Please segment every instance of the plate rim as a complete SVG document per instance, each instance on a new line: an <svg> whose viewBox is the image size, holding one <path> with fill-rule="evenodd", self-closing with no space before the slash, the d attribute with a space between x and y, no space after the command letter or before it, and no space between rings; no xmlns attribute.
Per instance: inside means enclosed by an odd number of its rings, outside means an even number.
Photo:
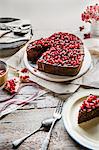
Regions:
<svg viewBox="0 0 99 150"><path fill-rule="evenodd" d="M0 23L9 23L14 21L21 20L19 18L13 17L0 17Z"/></svg>
<svg viewBox="0 0 99 150"><path fill-rule="evenodd" d="M97 149L98 150L99 148L99 144L97 145L95 144L93 148L92 144L94 144L90 141L89 141L86 139L82 136L77 133L75 129L74 131L71 127L68 126L68 120L67 122L65 118L67 118L65 116L66 112L66 108L69 109L71 108L73 104L77 101L78 101L82 98L86 96L88 96L89 93L86 92L83 96L83 92L81 97L81 95L78 96L80 97L76 99L76 98L72 100L70 99L72 99L72 96L70 96L66 102L64 104L62 112L62 118L64 126L67 132L71 137L72 139L84 147L95 150ZM88 141L90 144L87 145L85 142L86 141ZM98 91L97 90L96 95L99 95ZM71 107L67 104L70 104L70 100L71 102ZM80 137L80 141L79 138L78 137ZM84 140L81 140L82 139Z"/></svg>
<svg viewBox="0 0 99 150"><path fill-rule="evenodd" d="M47 74L50 74L48 73L44 73L44 76L47 76L45 77L43 77L37 74L37 71L36 73L35 69L39 72L42 72L40 71L35 68L32 67L29 63L28 59L27 58L27 54L25 50L24 57L24 62L25 66L29 69L32 74L40 78L48 81L57 82L63 82L72 81L78 78L79 78L87 72L91 66L91 62L92 58L91 60L91 55L88 49L84 46L84 50L86 53L84 54L89 56L89 61L90 59L89 64L89 65L86 70L86 71L79 75L80 71L76 76L70 77L69 75L69 80L67 75L66 77L68 78L63 79L62 77L61 79L55 78L48 77L50 78L48 78ZM51 74L54 76L58 76L59 75L55 75ZM81 69L83 67L83 63L82 65Z"/></svg>

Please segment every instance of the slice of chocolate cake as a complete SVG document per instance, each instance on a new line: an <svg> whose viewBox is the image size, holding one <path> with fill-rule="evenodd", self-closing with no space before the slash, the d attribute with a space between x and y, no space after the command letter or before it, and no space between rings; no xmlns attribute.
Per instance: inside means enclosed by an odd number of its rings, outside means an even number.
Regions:
<svg viewBox="0 0 99 150"><path fill-rule="evenodd" d="M32 61L32 63L36 63L37 61L47 49L50 45L50 43L46 40L48 39L45 39L41 38L41 39L33 41L34 42L29 43L28 47L27 45L27 51L26 49L27 53L27 57L29 61Z"/></svg>
<svg viewBox="0 0 99 150"><path fill-rule="evenodd" d="M80 123L88 121L96 117L99 117L99 97L98 97L94 95L90 95L85 99L80 107L78 117L78 124L80 124Z"/></svg>

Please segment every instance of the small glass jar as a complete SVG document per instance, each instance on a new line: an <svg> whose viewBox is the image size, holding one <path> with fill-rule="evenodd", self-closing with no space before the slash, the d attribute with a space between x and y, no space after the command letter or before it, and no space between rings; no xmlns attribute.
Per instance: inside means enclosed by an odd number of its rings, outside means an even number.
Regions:
<svg viewBox="0 0 99 150"><path fill-rule="evenodd" d="M91 24L91 35L94 36L99 36L99 21L93 21Z"/></svg>

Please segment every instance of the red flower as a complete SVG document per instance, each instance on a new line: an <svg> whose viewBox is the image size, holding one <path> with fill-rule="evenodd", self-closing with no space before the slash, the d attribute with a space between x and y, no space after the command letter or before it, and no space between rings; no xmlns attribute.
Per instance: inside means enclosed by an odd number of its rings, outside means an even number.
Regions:
<svg viewBox="0 0 99 150"><path fill-rule="evenodd" d="M81 14L82 21L88 22L91 23L93 21L99 21L99 5L97 4L93 5L95 6L87 6L86 10Z"/></svg>

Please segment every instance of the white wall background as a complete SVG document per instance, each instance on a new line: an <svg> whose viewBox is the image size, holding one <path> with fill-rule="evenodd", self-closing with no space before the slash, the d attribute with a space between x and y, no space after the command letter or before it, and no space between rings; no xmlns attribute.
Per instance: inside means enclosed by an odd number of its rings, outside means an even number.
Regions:
<svg viewBox="0 0 99 150"><path fill-rule="evenodd" d="M0 17L16 17L26 19L30 19L32 23L34 29L41 30L62 30L66 29L67 30L71 29L74 30L82 24L80 16L81 16L81 13L85 7L86 6L90 4L92 4L99 3L99 0L0 0Z"/></svg>

